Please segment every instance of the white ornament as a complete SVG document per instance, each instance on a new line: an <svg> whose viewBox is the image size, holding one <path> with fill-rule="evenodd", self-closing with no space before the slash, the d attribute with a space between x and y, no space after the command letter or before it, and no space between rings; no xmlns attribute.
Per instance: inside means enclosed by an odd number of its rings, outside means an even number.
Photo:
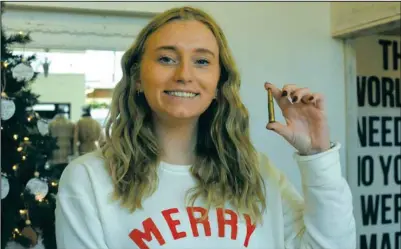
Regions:
<svg viewBox="0 0 401 249"><path fill-rule="evenodd" d="M14 115L16 108L14 101L10 99L3 99L2 97L1 102L1 119L3 120L7 120L9 119Z"/></svg>
<svg viewBox="0 0 401 249"><path fill-rule="evenodd" d="M42 199L48 194L49 188L47 183L37 178L31 178L26 185L26 187L31 193L31 194L35 195L35 199L40 200L38 199Z"/></svg>
<svg viewBox="0 0 401 249"><path fill-rule="evenodd" d="M40 134L44 136L44 135L48 134L49 130L49 124L43 120L38 120L37 125L38 131L39 129Z"/></svg>
<svg viewBox="0 0 401 249"><path fill-rule="evenodd" d="M34 74L32 67L23 63L20 63L12 69L12 74L14 78L18 81L28 81L33 78Z"/></svg>
<svg viewBox="0 0 401 249"><path fill-rule="evenodd" d="M1 179L1 199L3 199L8 196L9 190L10 188L8 179L4 176L2 176Z"/></svg>

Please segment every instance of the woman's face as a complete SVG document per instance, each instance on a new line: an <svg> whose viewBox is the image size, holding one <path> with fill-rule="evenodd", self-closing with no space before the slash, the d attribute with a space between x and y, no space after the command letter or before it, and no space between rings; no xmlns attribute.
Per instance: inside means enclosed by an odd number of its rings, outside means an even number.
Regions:
<svg viewBox="0 0 401 249"><path fill-rule="evenodd" d="M144 92L146 99L154 114L161 118L190 119L197 119L209 106L215 97L218 81L220 77L219 50L216 39L208 27L198 21L173 21L163 26L151 35L147 40L141 65L139 88Z"/></svg>

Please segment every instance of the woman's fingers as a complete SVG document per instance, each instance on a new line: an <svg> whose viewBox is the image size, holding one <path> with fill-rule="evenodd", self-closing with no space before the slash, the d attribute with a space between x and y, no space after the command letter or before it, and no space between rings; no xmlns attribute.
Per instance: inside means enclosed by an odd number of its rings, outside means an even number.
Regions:
<svg viewBox="0 0 401 249"><path fill-rule="evenodd" d="M284 86L282 90L282 97L286 97L291 96L291 93L295 91L297 88L298 87L294 84L288 84L284 85Z"/></svg>
<svg viewBox="0 0 401 249"><path fill-rule="evenodd" d="M307 104L312 104L314 99L314 95L313 93L309 93L309 94L304 95L301 100L302 103Z"/></svg>
<svg viewBox="0 0 401 249"><path fill-rule="evenodd" d="M266 127L266 128L275 132L285 138L288 142L293 143L294 134L292 130L286 125L279 122L275 122L271 123L268 123Z"/></svg>
<svg viewBox="0 0 401 249"><path fill-rule="evenodd" d="M266 90L270 88L272 90L272 94L278 105L282 109L287 105L299 103L308 104L313 104L319 109L324 110L324 98L322 94L318 93L311 93L308 88L299 88L294 84L286 84L281 90L274 85L270 83L265 83L265 88Z"/></svg>
<svg viewBox="0 0 401 249"><path fill-rule="evenodd" d="M270 88L272 90L272 94L275 100L280 108L281 109L285 108L285 106L291 104L291 102L289 99L289 94L287 93L291 92L296 89L296 86L294 85L287 85L282 89L277 88L276 86L270 83L265 83L265 88L266 90Z"/></svg>
<svg viewBox="0 0 401 249"><path fill-rule="evenodd" d="M298 103L300 103L305 96L307 98L308 95L310 95L310 92L308 88L297 88L293 90L290 95L291 96L291 100L293 104Z"/></svg>
<svg viewBox="0 0 401 249"><path fill-rule="evenodd" d="M325 99L323 95L319 93L316 93L312 95L313 99L312 101L311 99L311 103L313 103L318 109L323 110L324 110L325 106L324 107L325 103Z"/></svg>
<svg viewBox="0 0 401 249"><path fill-rule="evenodd" d="M280 100L281 94L282 94L281 89L278 88L274 85L270 83L265 83L265 88L266 90L270 89L272 90L272 94L274 98L277 102Z"/></svg>

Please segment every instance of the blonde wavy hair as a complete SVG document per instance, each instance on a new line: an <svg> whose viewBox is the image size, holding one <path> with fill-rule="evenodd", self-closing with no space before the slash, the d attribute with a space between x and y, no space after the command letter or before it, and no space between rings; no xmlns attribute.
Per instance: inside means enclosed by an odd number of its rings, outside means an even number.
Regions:
<svg viewBox="0 0 401 249"><path fill-rule="evenodd" d="M140 76L140 65L146 42L149 36L163 25L172 21L181 20L197 20L206 25L212 32L216 38L219 47L221 74L218 84L218 97L199 118L197 142L195 150L196 159L190 170L197 181L197 186L187 191L187 205L193 206L196 199L203 198L208 211L212 207L223 207L227 202L235 207L237 212L246 213L256 221L261 221L262 215L266 208L265 185L260 173L258 155L250 140L248 111L240 100L240 77L223 31L209 15L202 10L190 7L184 7L171 9L155 17L139 34L135 42L124 54L121 62L123 74L122 80L117 84L113 94L111 108L106 127L106 140L102 147L102 152L114 186L113 198L120 201L121 205L132 212L142 208L142 201L156 191L158 184L157 168L160 161L159 156L160 149L153 130L152 117L152 112L143 94L137 95L136 83Z"/></svg>

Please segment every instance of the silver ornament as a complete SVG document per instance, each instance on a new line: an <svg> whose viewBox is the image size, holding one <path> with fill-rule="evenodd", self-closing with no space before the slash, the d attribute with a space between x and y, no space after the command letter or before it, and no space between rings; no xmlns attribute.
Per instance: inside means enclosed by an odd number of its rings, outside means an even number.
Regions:
<svg viewBox="0 0 401 249"><path fill-rule="evenodd" d="M18 81L28 81L32 79L34 75L34 72L32 68L28 65L24 63L20 63L12 69L12 76Z"/></svg>
<svg viewBox="0 0 401 249"><path fill-rule="evenodd" d="M39 129L40 134L44 136L44 135L48 134L49 130L49 125L46 121L42 120L38 120L37 125L38 131Z"/></svg>
<svg viewBox="0 0 401 249"><path fill-rule="evenodd" d="M4 199L8 195L10 187L9 182L7 178L8 177L2 176L1 179L1 199Z"/></svg>
<svg viewBox="0 0 401 249"><path fill-rule="evenodd" d="M1 119L3 120L7 120L9 119L14 115L16 108L14 101L10 99L3 99L2 97L1 102Z"/></svg>
<svg viewBox="0 0 401 249"><path fill-rule="evenodd" d="M42 199L48 194L49 188L47 183L43 181L38 178L31 178L26 185L26 187L30 192L31 194L35 195L35 199L39 200Z"/></svg>

